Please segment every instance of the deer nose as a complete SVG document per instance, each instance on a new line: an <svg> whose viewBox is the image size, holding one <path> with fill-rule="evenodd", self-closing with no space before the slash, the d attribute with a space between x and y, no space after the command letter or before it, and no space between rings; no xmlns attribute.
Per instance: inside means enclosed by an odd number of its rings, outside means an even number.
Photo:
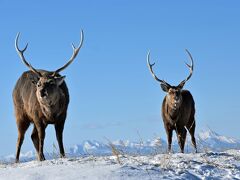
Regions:
<svg viewBox="0 0 240 180"><path fill-rule="evenodd" d="M40 92L40 96L43 97L47 96L47 94L46 90L42 89Z"/></svg>

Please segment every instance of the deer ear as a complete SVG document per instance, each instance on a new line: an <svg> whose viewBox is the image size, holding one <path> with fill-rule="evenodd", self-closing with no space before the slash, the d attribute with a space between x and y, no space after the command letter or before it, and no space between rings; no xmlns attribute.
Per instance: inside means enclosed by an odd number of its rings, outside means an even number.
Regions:
<svg viewBox="0 0 240 180"><path fill-rule="evenodd" d="M161 85L161 89L165 92L168 92L170 87L169 85L163 83L159 84Z"/></svg>
<svg viewBox="0 0 240 180"><path fill-rule="evenodd" d="M62 77L58 77L54 78L56 79L56 84L59 86L63 83L66 76L60 76Z"/></svg>

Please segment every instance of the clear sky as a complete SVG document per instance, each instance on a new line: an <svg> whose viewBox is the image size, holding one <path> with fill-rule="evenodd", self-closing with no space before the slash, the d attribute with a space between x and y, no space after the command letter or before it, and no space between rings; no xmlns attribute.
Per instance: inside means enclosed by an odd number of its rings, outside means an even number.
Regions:
<svg viewBox="0 0 240 180"><path fill-rule="evenodd" d="M76 60L62 73L66 78L70 94L70 103L64 133L64 143L66 148L87 139L105 141L105 137L112 140L121 139L139 140L139 135L145 140L160 136L165 138L165 132L160 114L161 103L165 95L158 84L152 77L146 65L146 57L148 50L151 50L151 62L156 61L155 70L156 74L173 85L177 84L189 74L184 62L188 62L188 57L184 49L187 48L193 55L195 62L195 67L192 78L186 83L185 88L190 90L194 97L196 105L196 112L197 132L208 127L224 135L240 138L239 130L240 74L240 1L207 0L199 1L164 1L154 0L150 1L122 0L82 1L78 0L58 1L32 1L28 0L16 1L0 0L0 6L0 82L0 144L0 155L15 153L17 135L12 98L12 91L17 80L22 73L28 69L20 60L14 48L14 42L17 32L21 32L20 47L24 47L25 43L29 42L29 46L25 55L28 61L36 68L50 70L54 70L65 64L72 54L71 43L77 44L80 39L80 30L83 29L85 34L85 40L82 48ZM53 126L48 126L45 142L45 149L49 150L56 141ZM32 126L26 135L22 150L24 151L34 149L30 137Z"/></svg>

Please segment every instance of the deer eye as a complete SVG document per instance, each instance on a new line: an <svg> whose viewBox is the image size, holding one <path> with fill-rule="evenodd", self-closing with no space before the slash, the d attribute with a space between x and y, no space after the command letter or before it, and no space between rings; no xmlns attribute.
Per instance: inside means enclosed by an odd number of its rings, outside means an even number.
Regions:
<svg viewBox="0 0 240 180"><path fill-rule="evenodd" d="M41 85L40 81L37 85L39 88Z"/></svg>

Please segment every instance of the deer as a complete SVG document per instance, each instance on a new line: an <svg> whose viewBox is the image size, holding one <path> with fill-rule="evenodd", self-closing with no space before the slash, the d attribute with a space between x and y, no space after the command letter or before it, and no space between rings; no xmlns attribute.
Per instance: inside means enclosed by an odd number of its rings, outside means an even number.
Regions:
<svg viewBox="0 0 240 180"><path fill-rule="evenodd" d="M28 46L28 42L23 50L20 50L18 44L20 33L17 34L15 41L15 47L18 54L24 65L26 65L29 70L24 72L17 81L12 94L13 99L16 122L18 133L18 137L16 147L16 155L15 162L18 164L21 147L24 140L25 133L31 124L33 124L33 130L31 136L32 141L37 153L37 157L38 161L44 161L45 157L43 151L44 142L45 134L45 130L49 124L53 124L55 128L56 136L58 143L61 158L65 157L65 153L63 143L63 134L64 126L66 118L69 101L69 95L68 88L65 81L65 76L60 75L59 73L68 67L74 60L77 56L83 44L84 37L83 30L81 30L81 37L80 44L76 47L72 44L73 51L72 55L66 64L55 71L51 71L36 69L25 59L24 54Z"/></svg>
<svg viewBox="0 0 240 180"><path fill-rule="evenodd" d="M197 148L196 144L195 135L194 137L196 123L195 120L195 103L192 94L187 90L183 89L186 82L191 78L193 71L194 65L193 58L190 52L186 48L186 51L191 61L191 65L185 63L189 69L190 73L187 78L181 81L177 86L173 86L163 80L158 78L153 71L153 67L156 63L150 64L150 51L148 52L147 57L147 64L151 74L156 81L160 83L161 88L166 94L163 100L161 109L162 111L161 115L162 115L163 122L167 137L168 145L168 153L171 153L172 137L173 131L175 131L177 135L177 138L181 153L184 153L184 147L188 130L189 134L190 132L192 144L195 150L195 153L197 153Z"/></svg>

